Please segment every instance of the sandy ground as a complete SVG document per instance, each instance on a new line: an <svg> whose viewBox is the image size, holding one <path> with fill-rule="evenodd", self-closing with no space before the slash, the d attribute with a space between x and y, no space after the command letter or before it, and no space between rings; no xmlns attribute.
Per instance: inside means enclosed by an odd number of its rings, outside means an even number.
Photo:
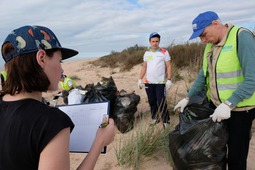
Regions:
<svg viewBox="0 0 255 170"><path fill-rule="evenodd" d="M68 61L63 63L64 73L69 76L76 76L80 78L76 84L84 86L93 83L95 84L101 80L101 77L108 77L112 76L115 82L118 89L119 90L123 89L129 92L135 91L136 94L140 95L141 100L137 107L138 109L137 113L143 113L149 110L149 107L144 89L141 90L137 88L137 84L138 76L140 71L141 65L138 65L128 72L119 72L119 69L100 68L88 63L94 59L85 59L87 60ZM107 154L101 154L98 160L96 165L95 170L119 170L126 169L119 166L115 154L114 145L115 147L120 138L125 138L128 134L123 134L118 131L117 132L114 142L107 147ZM169 104L167 108L172 108L186 93L186 89L190 86L192 78L192 73L183 71L186 77L189 77L189 80L183 81L173 82L173 85L170 91L167 92L167 99ZM172 170L171 164L167 162L165 157L159 155L154 157L148 161L141 162L139 170ZM250 147L248 162L248 170L255 170L255 132L253 132L253 136L251 140ZM77 168L80 163L86 155L86 153L70 153L71 161L71 169L73 170ZM172 109L168 111L170 111L171 117L170 123L173 128L178 123L178 115L173 113ZM44 94L45 98L50 99L58 92L49 92Z"/></svg>

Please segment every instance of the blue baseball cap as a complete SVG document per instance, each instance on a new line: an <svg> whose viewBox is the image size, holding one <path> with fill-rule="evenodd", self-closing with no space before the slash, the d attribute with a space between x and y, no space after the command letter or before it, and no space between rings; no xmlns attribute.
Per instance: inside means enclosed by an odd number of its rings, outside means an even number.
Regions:
<svg viewBox="0 0 255 170"><path fill-rule="evenodd" d="M149 40L154 37L156 37L160 38L160 35L156 32L154 32L150 34L149 39Z"/></svg>
<svg viewBox="0 0 255 170"><path fill-rule="evenodd" d="M215 12L211 11L206 11L208 12L201 13L193 20L192 25L193 29L193 33L189 39L189 40L199 37L203 32L206 27L210 25L213 21L218 19L219 18L217 14Z"/></svg>
<svg viewBox="0 0 255 170"><path fill-rule="evenodd" d="M78 51L72 49L64 48L63 48L55 35L49 28L41 26L23 26L12 31L7 37L4 42L2 46L2 48L4 44L8 42L12 44L14 48L14 49L5 56L2 55L6 63L16 56L19 56L23 54L26 54L39 51L40 50L58 49L61 50L62 54L62 60L69 58L78 54Z"/></svg>

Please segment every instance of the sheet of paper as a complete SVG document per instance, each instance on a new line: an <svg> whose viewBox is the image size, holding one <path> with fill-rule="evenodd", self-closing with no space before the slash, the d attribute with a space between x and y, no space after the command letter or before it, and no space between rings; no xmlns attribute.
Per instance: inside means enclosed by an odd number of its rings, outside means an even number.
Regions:
<svg viewBox="0 0 255 170"><path fill-rule="evenodd" d="M99 126L102 122L103 115L105 114L109 114L109 102L102 102L98 103L81 104L75 105L67 105L59 106L58 108L67 114L72 120L75 125L70 137L70 152L89 152L90 149L95 138L97 130L98 130ZM106 146L102 151L102 153L106 153Z"/></svg>

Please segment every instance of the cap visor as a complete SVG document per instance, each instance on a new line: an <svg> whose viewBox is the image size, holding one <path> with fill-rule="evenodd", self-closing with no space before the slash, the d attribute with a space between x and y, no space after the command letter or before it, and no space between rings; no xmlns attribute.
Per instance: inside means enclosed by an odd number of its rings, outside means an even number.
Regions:
<svg viewBox="0 0 255 170"><path fill-rule="evenodd" d="M78 54L78 51L70 49L65 48L61 48L62 56L62 60L64 60L72 57Z"/></svg>
<svg viewBox="0 0 255 170"><path fill-rule="evenodd" d="M202 30L199 30L195 32L193 32L193 33L189 39L190 40L196 38L200 36L204 30L205 29L200 29Z"/></svg>

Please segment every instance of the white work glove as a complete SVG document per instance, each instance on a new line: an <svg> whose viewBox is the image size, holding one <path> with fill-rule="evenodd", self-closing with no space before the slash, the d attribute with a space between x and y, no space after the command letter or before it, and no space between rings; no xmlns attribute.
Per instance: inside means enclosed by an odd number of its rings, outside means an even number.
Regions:
<svg viewBox="0 0 255 170"><path fill-rule="evenodd" d="M180 108L180 112L183 112L184 109L187 105L189 101L187 98L183 98L182 100L178 102L178 104L174 107L174 111L178 108Z"/></svg>
<svg viewBox="0 0 255 170"><path fill-rule="evenodd" d="M171 80L167 80L166 84L165 85L166 90L169 90L170 89L172 85L172 81Z"/></svg>
<svg viewBox="0 0 255 170"><path fill-rule="evenodd" d="M140 89L144 88L143 87L142 79L139 79L138 82L138 88Z"/></svg>
<svg viewBox="0 0 255 170"><path fill-rule="evenodd" d="M215 123L216 121L219 122L222 120L230 118L230 116L231 110L229 106L224 103L221 103L215 110L213 114L211 115L210 116Z"/></svg>

